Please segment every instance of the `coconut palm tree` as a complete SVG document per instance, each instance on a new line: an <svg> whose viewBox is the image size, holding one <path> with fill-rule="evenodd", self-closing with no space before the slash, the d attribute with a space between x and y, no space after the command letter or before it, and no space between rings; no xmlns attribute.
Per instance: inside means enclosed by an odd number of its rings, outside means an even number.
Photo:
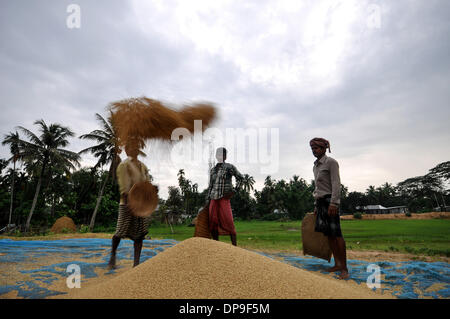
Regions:
<svg viewBox="0 0 450 319"><path fill-rule="evenodd" d="M184 169L179 169L179 172L177 173L179 185L183 198L191 189L191 182L187 179L185 178L185 174Z"/></svg>
<svg viewBox="0 0 450 319"><path fill-rule="evenodd" d="M375 186L371 185L366 189L366 195L368 199L369 203L369 205L373 205L378 204L377 193Z"/></svg>
<svg viewBox="0 0 450 319"><path fill-rule="evenodd" d="M253 186L255 182L254 178L251 176L247 174L244 174L242 179L239 183L239 186L243 188L245 192L249 193L250 191L254 189Z"/></svg>
<svg viewBox="0 0 450 319"><path fill-rule="evenodd" d="M31 208L25 226L25 230L28 231L30 227L30 223L35 209L42 183L45 174L50 173L53 167L57 167L61 168L68 174L71 169L75 169L75 165L79 167L79 162L80 156L76 153L64 149L69 143L67 139L75 134L68 128L56 123L48 126L42 119L34 122L34 124L39 126L40 135L39 137L29 130L21 126L17 127L28 137L29 141L18 139L18 146L20 154L20 158L26 165L27 170L34 172L38 180Z"/></svg>
<svg viewBox="0 0 450 319"><path fill-rule="evenodd" d="M179 186L181 190L181 194L183 198L185 206L185 212L188 213L188 201L190 197L192 190L191 180L185 178L185 174L184 169L180 169L178 173L177 174L178 178Z"/></svg>
<svg viewBox="0 0 450 319"><path fill-rule="evenodd" d="M114 181L116 177L116 171L117 167L121 161L119 154L120 154L120 150L117 135L110 116L106 121L101 115L96 112L96 117L102 128L95 130L88 134L81 135L80 138L83 139L93 140L99 143L95 146L89 147L79 152L79 154L90 153L99 159L94 167L95 170L109 164L109 171L104 179L98 195L96 205L90 221L89 229L92 231L94 227L96 217L109 177ZM142 152L140 154L146 156Z"/></svg>
<svg viewBox="0 0 450 319"><path fill-rule="evenodd" d="M9 134L5 135L5 137L2 142L2 145L9 145L12 156L11 158L7 160L8 163L12 162L13 164L13 168L11 182L11 187L10 210L9 214L8 225L12 224L11 223L12 213L13 209L14 189L15 180L16 166L16 162L20 159L19 140L20 140L19 135L16 130L15 134L11 132Z"/></svg>

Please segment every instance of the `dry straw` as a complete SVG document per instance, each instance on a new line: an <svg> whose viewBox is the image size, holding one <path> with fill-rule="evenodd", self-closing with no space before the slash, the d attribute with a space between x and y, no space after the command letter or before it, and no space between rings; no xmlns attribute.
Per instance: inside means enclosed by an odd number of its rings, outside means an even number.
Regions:
<svg viewBox="0 0 450 319"><path fill-rule="evenodd" d="M130 150L143 149L147 140L160 140L171 143L173 131L178 128L185 128L194 134L195 120L201 120L202 126L202 131L206 129L216 117L216 109L210 104L199 103L192 105L186 105L179 111L170 108L164 105L159 101L143 97L139 98L130 98L110 103L109 107L111 114L111 120L115 129L119 145ZM141 183L132 187L129 196L129 205L134 215L141 217L148 217L154 210L158 202L157 189L149 183Z"/></svg>
<svg viewBox="0 0 450 319"><path fill-rule="evenodd" d="M110 109L112 113L111 118L117 131L120 145L126 145L130 138L143 140L156 139L167 141L171 141L172 133L176 128L187 128L192 134L194 131L194 120L202 120L202 129L205 130L212 122L216 117L216 110L213 105L205 103L199 103L191 105L186 105L180 110L175 110L164 105L159 101L145 97L126 99L110 103Z"/></svg>
<svg viewBox="0 0 450 319"><path fill-rule="evenodd" d="M55 233L72 232L76 232L76 226L74 222L70 217L64 216L57 219L51 229L51 232Z"/></svg>

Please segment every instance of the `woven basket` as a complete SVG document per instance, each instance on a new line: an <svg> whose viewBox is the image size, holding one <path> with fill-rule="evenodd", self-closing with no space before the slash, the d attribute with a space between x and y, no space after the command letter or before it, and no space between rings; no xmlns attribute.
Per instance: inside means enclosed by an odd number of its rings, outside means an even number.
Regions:
<svg viewBox="0 0 450 319"><path fill-rule="evenodd" d="M211 235L209 227L209 206L207 205L201 210L196 218L195 228L194 237L198 237L211 238Z"/></svg>
<svg viewBox="0 0 450 319"><path fill-rule="evenodd" d="M332 253L329 245L328 238L324 234L319 232L315 232L315 222L316 218L314 214L310 213L306 214L302 221L302 231L303 255L309 255L326 260L330 263Z"/></svg>
<svg viewBox="0 0 450 319"><path fill-rule="evenodd" d="M135 183L130 190L128 196L128 205L133 215L139 217L147 217L151 215L156 208L158 204L158 189L148 181Z"/></svg>

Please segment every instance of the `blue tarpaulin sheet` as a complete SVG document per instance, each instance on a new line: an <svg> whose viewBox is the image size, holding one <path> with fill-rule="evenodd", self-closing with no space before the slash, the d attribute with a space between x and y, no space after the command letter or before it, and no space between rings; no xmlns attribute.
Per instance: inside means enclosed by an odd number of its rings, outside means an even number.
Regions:
<svg viewBox="0 0 450 319"><path fill-rule="evenodd" d="M38 240L28 241L17 241L3 238L0 242L0 266L15 264L20 273L28 275L29 280L19 279L12 284L10 277L7 285L5 276L9 274L0 274L0 296L11 291L17 291L18 297L36 299L64 293L58 291L54 291L47 288L53 281L70 276L66 268L71 264L77 264L82 270L85 279L96 277L99 270L106 270L111 246L111 239L71 239L42 241ZM366 285L372 273L369 266L376 265L380 271L380 288L382 293L391 294L399 298L415 299L422 298L450 298L450 264L443 262L433 262L415 261L393 262L386 261L370 262L358 260L348 260L348 266L351 277L347 280L352 280L362 285ZM270 254L260 253L266 256L309 271L325 273L325 269L333 265L333 260L329 263L323 260L307 256L299 256L288 254ZM165 240L145 240L141 256L141 263L177 243L175 240L167 239ZM122 240L117 253L117 260L125 259L132 260L134 251L132 240ZM43 257L49 259L56 256L64 261L45 266L34 267L28 266L41 262ZM113 274L113 270L106 274Z"/></svg>

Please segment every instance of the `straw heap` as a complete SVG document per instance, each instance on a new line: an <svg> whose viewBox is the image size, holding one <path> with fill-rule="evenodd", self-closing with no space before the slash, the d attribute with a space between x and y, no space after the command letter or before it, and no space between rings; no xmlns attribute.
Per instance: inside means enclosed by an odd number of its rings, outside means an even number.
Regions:
<svg viewBox="0 0 450 319"><path fill-rule="evenodd" d="M76 226L74 222L70 217L64 216L59 218L58 218L53 225L51 229L51 232L55 233L72 232L76 232Z"/></svg>

